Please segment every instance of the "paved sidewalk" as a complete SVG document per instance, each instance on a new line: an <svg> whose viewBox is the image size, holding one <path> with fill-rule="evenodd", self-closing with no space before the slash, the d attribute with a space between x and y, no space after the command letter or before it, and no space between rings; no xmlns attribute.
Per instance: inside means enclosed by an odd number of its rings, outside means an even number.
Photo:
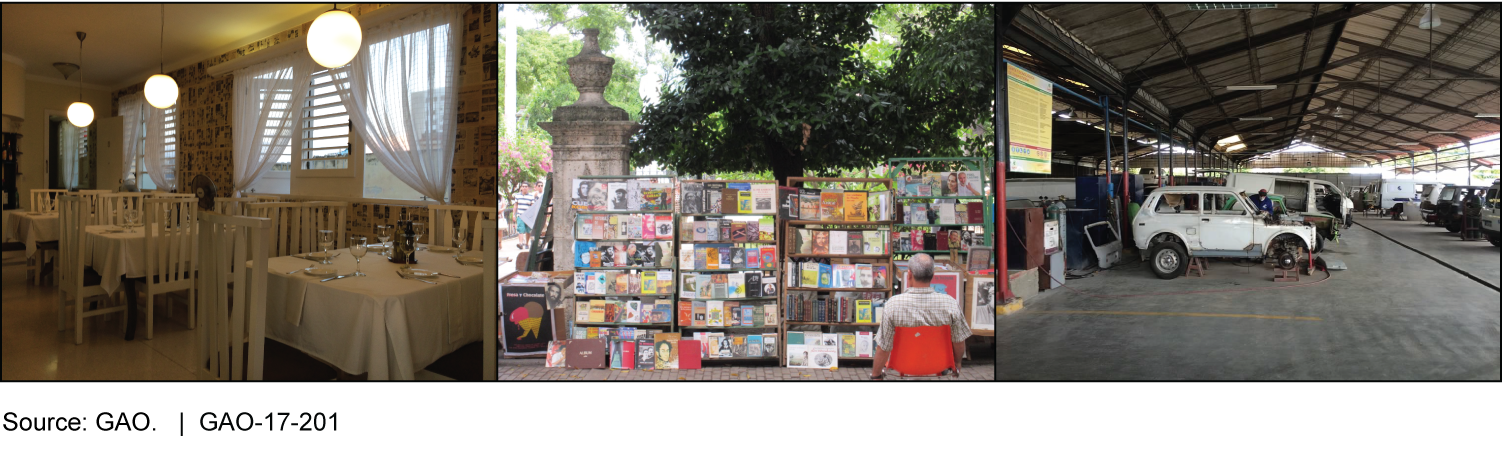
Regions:
<svg viewBox="0 0 1503 450"><path fill-rule="evenodd" d="M654 380L715 381L757 381L780 380L813 381L868 381L871 365L870 361L853 361L837 370L797 369L779 367L770 363L756 366L707 363L700 370L633 370L593 369L585 370L543 367L543 360L539 358L526 359L500 359L498 381L599 381L622 380L635 381ZM995 377L995 362L990 359L974 359L962 363L961 374L959 381L992 381ZM903 379L890 377L887 381L938 381L938 378L919 378ZM946 377L942 380L958 380Z"/></svg>

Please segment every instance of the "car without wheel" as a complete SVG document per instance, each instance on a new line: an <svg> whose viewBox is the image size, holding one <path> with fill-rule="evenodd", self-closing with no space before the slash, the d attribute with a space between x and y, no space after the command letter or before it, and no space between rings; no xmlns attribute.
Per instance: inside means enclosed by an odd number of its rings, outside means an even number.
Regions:
<svg viewBox="0 0 1503 450"><path fill-rule="evenodd" d="M1186 272L1191 258L1208 257L1227 257L1261 259L1272 256L1282 268L1293 268L1295 260L1307 253L1319 252L1324 245L1313 224L1298 221L1284 220L1261 211L1231 188L1206 186L1184 186L1157 189L1144 201L1145 206L1133 220L1135 244L1156 275L1163 279L1176 278Z"/></svg>

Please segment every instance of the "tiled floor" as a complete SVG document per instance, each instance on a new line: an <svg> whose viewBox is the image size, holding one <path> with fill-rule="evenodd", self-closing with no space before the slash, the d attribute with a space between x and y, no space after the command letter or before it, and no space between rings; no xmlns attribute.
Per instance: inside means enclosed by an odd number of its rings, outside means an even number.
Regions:
<svg viewBox="0 0 1503 450"><path fill-rule="evenodd" d="M158 304L154 339L145 339L144 317L138 327L137 340L124 341L120 313L85 318L83 344L75 345L71 314L65 331L57 331L55 302L57 288L50 286L37 287L26 280L24 264L8 262L0 271L0 330L4 331L0 343L0 380L189 380L194 378L190 363L194 350L193 341L194 332L186 327L186 311L179 308L173 318L167 318L160 299Z"/></svg>
<svg viewBox="0 0 1503 450"><path fill-rule="evenodd" d="M771 364L752 366L711 363L704 364L704 368L695 370L630 370L596 369L583 370L543 367L543 359L502 359L500 363L498 380L503 381L591 381L614 380L755 381L780 380L817 381L868 381L872 364L867 361L853 362L837 370L797 369L778 367ZM995 378L995 362L989 358L963 361L959 378L902 378L888 377L887 381L898 380L906 381L919 380L935 381L940 380L989 381ZM980 350L973 347L973 355Z"/></svg>

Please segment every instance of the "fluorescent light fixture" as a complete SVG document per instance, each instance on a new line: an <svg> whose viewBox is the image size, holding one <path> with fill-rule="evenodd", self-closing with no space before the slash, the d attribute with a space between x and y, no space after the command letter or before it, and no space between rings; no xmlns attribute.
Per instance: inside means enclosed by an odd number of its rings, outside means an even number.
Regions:
<svg viewBox="0 0 1503 450"><path fill-rule="evenodd" d="M1480 118L1500 118L1500 113L1478 113L1473 117Z"/></svg>
<svg viewBox="0 0 1503 450"><path fill-rule="evenodd" d="M1427 134L1459 134L1458 132L1452 131L1428 131Z"/></svg>
<svg viewBox="0 0 1503 450"><path fill-rule="evenodd" d="M1255 91L1272 90L1278 87L1274 85L1232 85L1225 88L1230 91Z"/></svg>
<svg viewBox="0 0 1503 450"><path fill-rule="evenodd" d="M1249 135L1258 136L1278 135L1277 134L1279 133L1269 132L1258 132L1254 133L1249 133Z"/></svg>
<svg viewBox="0 0 1503 450"><path fill-rule="evenodd" d="M1238 121L1270 121L1274 118L1270 117L1243 117L1238 119Z"/></svg>
<svg viewBox="0 0 1503 450"><path fill-rule="evenodd" d="M1405 146L1422 145L1418 142L1397 142L1393 144L1396 145Z"/></svg>

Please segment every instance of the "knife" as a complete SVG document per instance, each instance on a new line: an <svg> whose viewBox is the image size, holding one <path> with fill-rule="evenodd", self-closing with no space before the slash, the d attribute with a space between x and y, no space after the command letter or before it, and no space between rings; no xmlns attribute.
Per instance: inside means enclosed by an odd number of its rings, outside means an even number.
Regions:
<svg viewBox="0 0 1503 450"><path fill-rule="evenodd" d="M324 282L346 278L353 276L352 274L350 275L340 275L335 277L327 278L320 281Z"/></svg>
<svg viewBox="0 0 1503 450"><path fill-rule="evenodd" d="M438 283L430 281L417 278L412 278L405 276L400 273L400 271L396 271L400 278L411 280L419 281L424 282L430 284L437 285Z"/></svg>

